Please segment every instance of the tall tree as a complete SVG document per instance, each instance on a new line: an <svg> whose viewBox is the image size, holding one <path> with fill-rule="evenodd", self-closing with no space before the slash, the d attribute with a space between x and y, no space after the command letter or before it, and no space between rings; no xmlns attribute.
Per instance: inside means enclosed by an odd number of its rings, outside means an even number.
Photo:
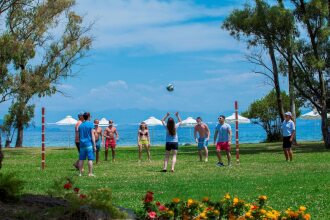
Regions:
<svg viewBox="0 0 330 220"><path fill-rule="evenodd" d="M297 21L303 29L301 30L302 34L296 41L295 45L296 49L294 52L293 74L295 79L294 84L298 92L315 107L320 114L322 119L321 128L324 142L326 147L330 149L330 125L327 116L327 109L328 93L329 89L327 83L330 77L330 22L329 24L330 6L329 1L325 0L313 0L309 1L299 0L291 0L295 7L294 14Z"/></svg>
<svg viewBox="0 0 330 220"><path fill-rule="evenodd" d="M255 6L245 5L243 9L235 9L226 19L221 27L229 31L232 36L239 40L243 38L247 41L248 48L253 47L260 47L268 51L267 52L271 63L271 68L268 68L272 75L272 80L276 95L278 114L282 121L284 118L284 111L279 80L279 75L278 60L276 59L275 40L279 32L283 32L283 27L281 27L281 20L286 18L279 16L280 12L279 11L280 7L270 7L264 0L255 0Z"/></svg>
<svg viewBox="0 0 330 220"><path fill-rule="evenodd" d="M293 100L295 94L297 94L315 107L321 115L322 119L321 128L326 148L330 148L330 135L329 122L327 118L327 103L329 99L329 87L326 82L330 80L330 26L329 22L330 14L330 7L329 0L312 0L308 1L300 0L291 0L292 6L285 8L282 0L278 0L276 5L270 7L263 0L255 0L255 7L245 6L243 10L235 10L227 19L223 27L230 31L232 35L239 39L242 36L247 37L249 45L255 45L267 48L269 47L269 41L275 52L276 60L283 64L284 62L284 68L280 68L280 72L286 73L288 76L290 97L292 96L291 109L295 108ZM250 22L259 17L253 16L258 11L266 11L264 19L268 22ZM259 32L260 25L265 26L261 30L267 29L269 32ZM258 32L262 36L269 36L269 38L256 38ZM258 39L271 39L271 41L261 40ZM275 63L272 63L273 68Z"/></svg>
<svg viewBox="0 0 330 220"><path fill-rule="evenodd" d="M75 1L73 0L48 0L44 1L30 0L18 0L12 2L5 15L7 31L1 35L8 37L6 48L10 48L11 54L8 59L13 65L13 69L5 60L0 62L4 63L4 69L12 79L13 84L11 87L16 116L16 120L15 125L17 129L16 147L22 146L23 140L23 130L25 126L31 118L25 118L33 115L24 113L33 106L29 103L34 96L40 97L52 95L59 91L57 86L62 80L74 75L72 68L79 60L85 56L91 45L92 39L88 34L92 25L84 26L82 17L72 11ZM3 57L1 53L0 59Z"/></svg>

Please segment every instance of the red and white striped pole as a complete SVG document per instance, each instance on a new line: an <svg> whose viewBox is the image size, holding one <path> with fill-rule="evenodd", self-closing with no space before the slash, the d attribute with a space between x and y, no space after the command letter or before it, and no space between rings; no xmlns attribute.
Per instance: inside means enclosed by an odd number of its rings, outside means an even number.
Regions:
<svg viewBox="0 0 330 220"><path fill-rule="evenodd" d="M44 170L45 166L45 109L46 108L42 107L42 156L41 154L42 158L41 163L42 166L42 170Z"/></svg>
<svg viewBox="0 0 330 220"><path fill-rule="evenodd" d="M236 133L235 137L236 141L236 162L239 163L239 135L238 130L239 132L238 125L238 103L239 102L235 101L235 127Z"/></svg>

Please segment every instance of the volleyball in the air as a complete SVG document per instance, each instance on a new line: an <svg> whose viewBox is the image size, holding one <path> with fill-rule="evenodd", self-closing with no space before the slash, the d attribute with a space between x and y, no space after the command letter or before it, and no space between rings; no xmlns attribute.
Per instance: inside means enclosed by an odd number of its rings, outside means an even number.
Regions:
<svg viewBox="0 0 330 220"><path fill-rule="evenodd" d="M168 84L167 88L166 86L167 91L172 92L174 90L174 86L172 84Z"/></svg>

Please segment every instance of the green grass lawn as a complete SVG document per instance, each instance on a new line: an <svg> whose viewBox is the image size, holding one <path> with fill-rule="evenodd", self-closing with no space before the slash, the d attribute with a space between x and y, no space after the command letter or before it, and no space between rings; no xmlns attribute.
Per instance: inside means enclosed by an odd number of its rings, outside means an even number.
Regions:
<svg viewBox="0 0 330 220"><path fill-rule="evenodd" d="M240 166L233 163L233 167L215 167L216 159L214 147L210 146L210 157L208 163L198 162L197 147L193 146L180 146L175 173L159 173L162 167L164 154L164 147L152 147L152 163L144 162L137 164L137 147L118 148L117 153L118 157L115 163L103 161L104 155L102 150L100 164L96 165L94 171L96 178L90 178L86 176L78 177L78 172L71 166L77 157L76 149L50 148L46 150L46 169L41 172L41 148L5 149L5 158L1 172L7 173L14 172L17 177L25 181L24 193L45 194L53 184L56 179L67 176L75 178L75 184L87 193L93 189L108 187L113 190L113 202L117 205L137 210L142 206L141 199L148 190L155 192L155 200L168 203L173 197L199 199L207 196L214 200L220 199L228 192L251 203L260 195L267 195L269 199L269 205L278 210L283 210L289 207L296 208L304 204L314 219L329 219L330 213L329 207L330 201L330 151L325 149L321 143L303 143L298 147L294 149L294 162L285 162L280 143L272 144L247 144L241 145L240 155L241 159Z"/></svg>

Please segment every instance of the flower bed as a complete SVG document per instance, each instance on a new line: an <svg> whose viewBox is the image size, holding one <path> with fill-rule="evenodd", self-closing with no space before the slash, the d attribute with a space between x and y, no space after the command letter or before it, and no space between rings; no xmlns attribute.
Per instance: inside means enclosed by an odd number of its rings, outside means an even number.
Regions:
<svg viewBox="0 0 330 220"><path fill-rule="evenodd" d="M149 191L148 191L143 201L144 207L139 214L141 219L181 219L188 220L193 219L197 220L202 219L221 219L240 220L251 219L274 220L307 220L311 219L311 215L305 212L307 207L301 206L297 209L299 210L288 209L284 211L278 211L267 205L267 197L263 195L258 198L255 202L249 203L237 197L231 197L228 193L219 201L215 202L211 201L206 197L200 201L189 199L187 201L183 201L178 198L173 198L171 202L163 204L154 200L154 193Z"/></svg>
<svg viewBox="0 0 330 220"><path fill-rule="evenodd" d="M66 178L64 185L62 178L57 181L55 181L54 186L48 193L52 196L56 196L64 198L68 203L67 211L73 214L70 216L76 216L79 220L82 214L86 216L86 214L93 216L93 219L125 219L128 217L126 213L115 206L112 203L111 189L107 188L101 188L93 191L89 193L83 193L83 190L78 187L74 185L74 181L70 178Z"/></svg>

